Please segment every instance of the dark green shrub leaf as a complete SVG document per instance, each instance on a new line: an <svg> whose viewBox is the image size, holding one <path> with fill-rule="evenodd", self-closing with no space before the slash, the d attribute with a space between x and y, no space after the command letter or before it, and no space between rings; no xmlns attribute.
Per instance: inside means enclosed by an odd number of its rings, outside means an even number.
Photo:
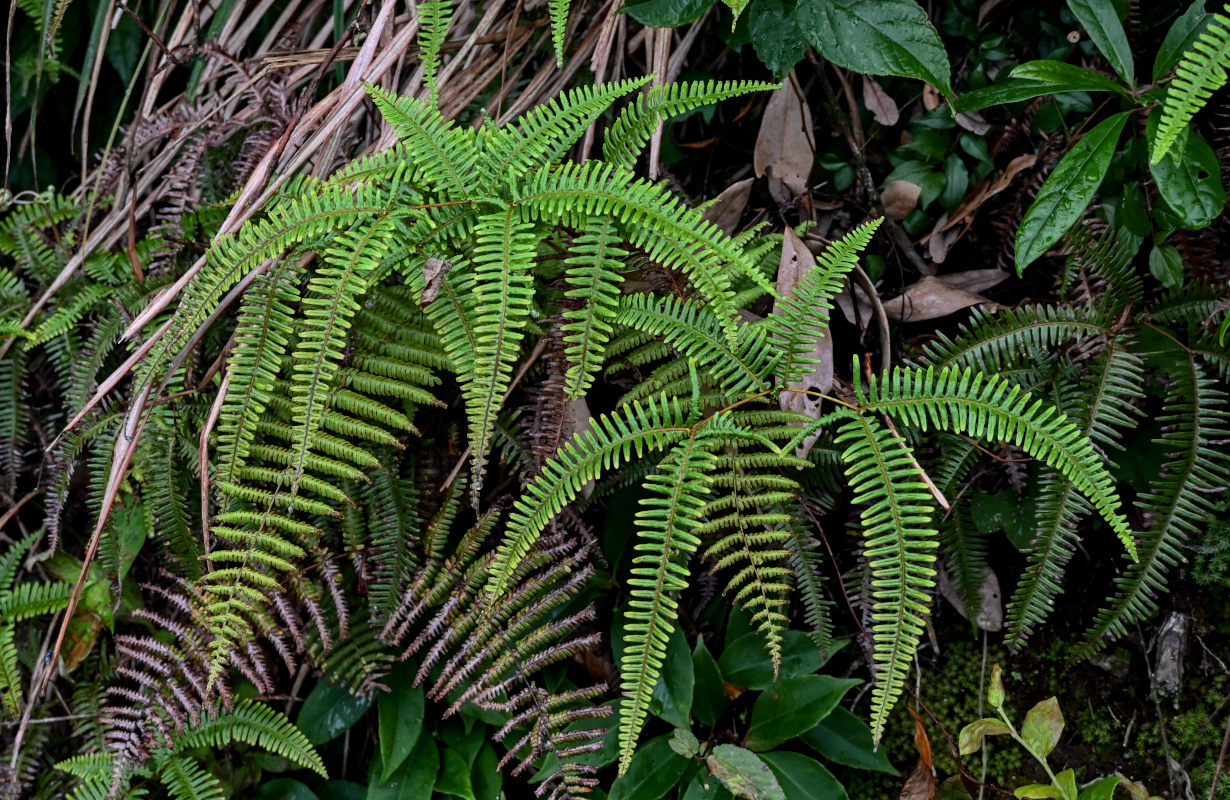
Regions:
<svg viewBox="0 0 1230 800"><path fill-rule="evenodd" d="M306 785L299 781L287 778L282 778L263 783L251 796L255 800L318 800L317 795Z"/></svg>
<svg viewBox="0 0 1230 800"><path fill-rule="evenodd" d="M693 758L700 752L700 744L698 740L692 732L684 728L676 728L673 733L670 742L671 749L684 758Z"/></svg>
<svg viewBox="0 0 1230 800"><path fill-rule="evenodd" d="M366 800L416 800L432 796L440 766L439 755L435 741L430 735L420 736L410 756L389 780L381 780L378 760L373 759Z"/></svg>
<svg viewBox="0 0 1230 800"><path fill-rule="evenodd" d="M1183 284L1183 269L1182 256L1176 248L1170 245L1161 244L1154 246L1149 255L1149 266L1151 274L1167 289L1177 289Z"/></svg>
<svg viewBox="0 0 1230 800"><path fill-rule="evenodd" d="M710 771L734 796L756 800L786 800L786 795L773 772L760 757L748 750L731 744L720 744L704 759Z"/></svg>
<svg viewBox="0 0 1230 800"><path fill-rule="evenodd" d="M1120 135L1130 112L1123 112L1106 119L1087 134L1061 159L1039 191L1037 197L1024 216L1016 236L1016 267L1018 274L1055 244L1084 211L1103 180L1108 169Z"/></svg>
<svg viewBox="0 0 1230 800"><path fill-rule="evenodd" d="M1210 16L1205 10L1205 0L1193 0L1188 9L1176 20L1168 31L1157 53L1153 68L1153 81L1160 82L1177 65L1184 52L1190 51L1206 25Z"/></svg>
<svg viewBox="0 0 1230 800"><path fill-rule="evenodd" d="M798 9L798 17L811 45L825 58L841 67L866 74L915 78L932 84L951 100L950 65L943 43L925 11L913 0L801 0Z"/></svg>
<svg viewBox="0 0 1230 800"><path fill-rule="evenodd" d="M1149 166L1163 200L1182 218L1186 227L1197 229L1209 226L1221 213L1226 203L1227 196L1222 180L1220 164L1212 148L1196 133L1188 132L1186 144L1177 163L1174 158L1166 157ZM1159 112L1155 111L1149 118L1148 130L1150 141L1155 136Z"/></svg>
<svg viewBox="0 0 1230 800"><path fill-rule="evenodd" d="M1120 776L1112 775L1097 781L1084 789L1079 796L1079 800L1113 800L1114 796L1115 790L1123 780Z"/></svg>
<svg viewBox="0 0 1230 800"><path fill-rule="evenodd" d="M959 737L959 747L961 756L977 753L981 749L984 737L1008 734L1012 732L1001 720L987 718L978 720L967 725L961 731Z"/></svg>
<svg viewBox="0 0 1230 800"><path fill-rule="evenodd" d="M801 19L793 8L789 8L780 0L758 0L748 12L748 28L753 48L760 59L779 80L802 58L807 49L807 42L799 26Z"/></svg>
<svg viewBox="0 0 1230 800"><path fill-rule="evenodd" d="M753 708L750 726L743 743L752 750L763 751L810 730L833 710L849 688L862 682L855 679L843 679L820 675L808 675L803 677L780 680L760 695Z"/></svg>
<svg viewBox="0 0 1230 800"><path fill-rule="evenodd" d="M870 728L862 718L839 706L812 729L801 736L801 740L830 761L859 769L882 772L894 775L901 774L889 761L883 749L875 749Z"/></svg>
<svg viewBox="0 0 1230 800"><path fill-rule="evenodd" d="M1058 86L1072 86L1081 91L1105 91L1118 93L1125 96L1130 96L1128 89L1121 84L1101 74L1079 66L1053 60L1037 60L1021 64L1012 70L1010 77L1014 79L1048 83Z"/></svg>
<svg viewBox="0 0 1230 800"><path fill-rule="evenodd" d="M627 772L613 783L609 795L609 800L657 800L662 797L676 785L687 767L691 762L673 752L670 745L670 736L659 736L641 746L631 760Z"/></svg>
<svg viewBox="0 0 1230 800"><path fill-rule="evenodd" d="M766 752L762 757L776 776L788 800L813 800L820 797L826 800L843 800L848 797L845 788L822 764L807 756L791 752Z"/></svg>
<svg viewBox="0 0 1230 800"><path fill-rule="evenodd" d="M650 712L677 727L689 727L695 681L692 660L683 632L677 627L670 636L660 678L655 686L650 704Z"/></svg>
<svg viewBox="0 0 1230 800"><path fill-rule="evenodd" d="M392 692L381 695L378 702L380 751L383 768L381 780L387 780L411 752L417 742L423 726L424 712L424 695L421 687L409 688L409 683L394 682L390 684L398 688Z"/></svg>
<svg viewBox="0 0 1230 800"><path fill-rule="evenodd" d="M1132 52L1126 34L1115 7L1111 0L1068 0L1067 4L1082 26L1088 33L1093 43L1108 61L1113 69L1130 85L1134 85L1134 69Z"/></svg>
<svg viewBox="0 0 1230 800"><path fill-rule="evenodd" d="M664 28L672 28L696 21L712 4L714 0L643 0L639 2L630 2L623 5L623 10L636 21L649 27Z"/></svg>
<svg viewBox="0 0 1230 800"><path fill-rule="evenodd" d="M372 703L372 699L355 696L339 684L332 684L322 681L311 692L301 708L296 724L313 745L320 745L337 737L363 716Z"/></svg>
<svg viewBox="0 0 1230 800"><path fill-rule="evenodd" d="M1039 757L1044 757L1050 754L1058 743L1064 727L1064 720L1056 697L1051 697L1036 704L1027 714L1021 729L1021 737L1028 748Z"/></svg>
<svg viewBox="0 0 1230 800"><path fill-rule="evenodd" d="M725 649L718 660L721 674L726 681L736 686L758 690L768 688L774 680L772 663L764 648L764 638L755 631L740 636ZM808 675L818 670L832 653L822 653L805 633L798 631L787 631L783 638L782 660L779 670L779 679Z"/></svg>
<svg viewBox="0 0 1230 800"><path fill-rule="evenodd" d="M715 725L718 717L728 703L721 670L701 638L697 644L692 656L694 679L694 687L691 714L698 722L707 725Z"/></svg>

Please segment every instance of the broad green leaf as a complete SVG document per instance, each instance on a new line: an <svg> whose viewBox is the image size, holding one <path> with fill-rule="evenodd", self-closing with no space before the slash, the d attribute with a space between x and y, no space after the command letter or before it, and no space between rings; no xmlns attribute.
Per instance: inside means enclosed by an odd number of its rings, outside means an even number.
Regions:
<svg viewBox="0 0 1230 800"><path fill-rule="evenodd" d="M949 101L953 99L950 81L951 68L944 45L926 13L915 0L801 0L798 9L800 23L812 46L826 59L841 67L866 74L898 76L922 80L935 86Z"/></svg>
<svg viewBox="0 0 1230 800"><path fill-rule="evenodd" d="M694 677L693 699L691 712L694 719L703 724L713 726L729 702L725 692L724 680L718 664L705 645L703 639L699 639L692 656Z"/></svg>
<svg viewBox="0 0 1230 800"><path fill-rule="evenodd" d="M803 33L799 28L799 21L794 8L789 8L780 0L758 0L748 11L747 23L752 45L757 55L778 80L782 80L792 67L801 60L807 49L807 42Z"/></svg>
<svg viewBox="0 0 1230 800"><path fill-rule="evenodd" d="M1068 6L1089 35L1091 40L1117 73L1130 85L1134 85L1134 69L1132 52L1126 34L1115 7L1111 0L1067 0Z"/></svg>
<svg viewBox="0 0 1230 800"><path fill-rule="evenodd" d="M977 753L982 747L984 736L992 736L1010 734L1011 730L1000 720L988 718L984 718L968 724L961 731L959 737L959 749L962 756Z"/></svg>
<svg viewBox="0 0 1230 800"><path fill-rule="evenodd" d="M347 781L336 780L327 782L316 791L320 800L364 800L367 796L367 789L363 784Z"/></svg>
<svg viewBox="0 0 1230 800"><path fill-rule="evenodd" d="M1115 790L1123 780L1120 776L1112 775L1097 781L1084 789L1079 796L1079 800L1114 800L1114 796Z"/></svg>
<svg viewBox="0 0 1230 800"><path fill-rule="evenodd" d="M752 632L740 636L725 649L718 660L721 674L725 680L733 685L750 689L766 689L774 680L772 663L764 648L764 638L758 633ZM778 678L788 678L811 674L822 666L837 648L827 652L821 652L806 633L791 630L785 633ZM843 640L839 646L845 646Z"/></svg>
<svg viewBox="0 0 1230 800"><path fill-rule="evenodd" d="M466 800L479 800L475 791L472 777L477 757L485 741L483 726L475 726L467 732L460 724L443 727L438 733L442 749L439 777L436 786L436 791L445 794L451 794Z"/></svg>
<svg viewBox="0 0 1230 800"><path fill-rule="evenodd" d="M696 21L713 3L713 0L641 0L623 4L623 11L639 23L648 27L665 28L673 28Z"/></svg>
<svg viewBox="0 0 1230 800"><path fill-rule="evenodd" d="M1012 70L1010 74L1011 78L1029 81L1045 82L1060 85L1074 86L1083 91L1105 91L1118 93L1125 96L1130 96L1129 88L1101 74L1079 66L1053 60L1037 60L1023 63Z"/></svg>
<svg viewBox="0 0 1230 800"><path fill-rule="evenodd" d="M743 744L753 750L762 751L770 749L787 740L800 735L812 729L833 710L849 688L862 682L856 679L842 679L821 675L808 675L803 677L781 680L764 691L754 705L748 732Z"/></svg>
<svg viewBox="0 0 1230 800"><path fill-rule="evenodd" d="M339 684L332 684L322 681L316 685L305 701L295 723L313 745L319 745L336 738L362 717L372 703L372 699L355 696Z"/></svg>
<svg viewBox="0 0 1230 800"><path fill-rule="evenodd" d="M688 727L690 723L691 708L693 700L694 678L692 659L682 630L676 627L669 640L660 678L655 686L649 707L651 712L677 727Z"/></svg>
<svg viewBox="0 0 1230 800"><path fill-rule="evenodd" d="M381 695L378 700L380 753L383 766L382 780L387 780L411 752L417 742L423 727L424 713L424 693L420 687L410 688L409 682L393 681L394 691Z"/></svg>
<svg viewBox="0 0 1230 800"><path fill-rule="evenodd" d="M1062 794L1060 789L1050 784L1031 784L1017 788L1014 792L1015 796L1019 798L1033 798L1041 800L1047 798L1062 798Z"/></svg>
<svg viewBox="0 0 1230 800"><path fill-rule="evenodd" d="M1055 775L1056 784L1060 789L1063 797L1067 800L1077 800L1078 794L1074 770L1070 768Z"/></svg>
<svg viewBox="0 0 1230 800"><path fill-rule="evenodd" d="M1170 245L1160 244L1153 247L1149 256L1149 266L1151 274L1167 289L1178 289L1183 283L1184 274L1182 257L1177 248Z"/></svg>
<svg viewBox="0 0 1230 800"><path fill-rule="evenodd" d="M367 800L415 800L431 797L440 767L439 755L436 744L431 735L422 735L418 740L410 756L396 772L387 780L381 780L379 774L383 771L376 762L372 764L367 792Z"/></svg>
<svg viewBox="0 0 1230 800"><path fill-rule="evenodd" d="M1211 16L1205 10L1206 0L1193 0L1186 12L1179 16L1169 29L1157 53L1153 68L1153 80L1158 83L1165 78L1178 63L1184 53L1192 49L1200 34L1205 28Z"/></svg>
<svg viewBox="0 0 1230 800"><path fill-rule="evenodd" d="M608 800L657 800L662 797L676 785L690 762L672 751L669 736L659 736L643 744L634 755L625 774L612 783Z"/></svg>
<svg viewBox="0 0 1230 800"><path fill-rule="evenodd" d="M490 741L485 740L471 768L471 782L476 800L497 800L501 797L503 773L498 767L499 755Z"/></svg>
<svg viewBox="0 0 1230 800"><path fill-rule="evenodd" d="M1171 157L1164 157L1149 166L1155 182L1166 204L1182 218L1185 227L1196 229L1207 227L1222 214L1227 199L1219 161L1211 147L1196 132L1188 132L1186 146L1180 151L1177 147L1172 153L1179 153L1178 161ZM1148 130L1150 140L1154 137L1159 113L1150 114Z"/></svg>
<svg viewBox="0 0 1230 800"><path fill-rule="evenodd" d="M829 761L859 769L882 772L894 775L901 774L888 760L884 750L875 748L870 728L864 719L839 706L813 728L799 738Z"/></svg>
<svg viewBox="0 0 1230 800"><path fill-rule="evenodd" d="M1021 728L1021 738L1026 746L1038 757L1043 758L1050 754L1058 743L1064 727L1064 720L1056 697L1051 697L1036 704L1027 714Z"/></svg>
<svg viewBox="0 0 1230 800"><path fill-rule="evenodd" d="M719 780L708 774L707 768L701 767L692 775L682 796L681 800L728 800L733 797Z"/></svg>
<svg viewBox="0 0 1230 800"><path fill-rule="evenodd" d="M700 742L690 730L683 728L676 728L673 732L670 741L671 749L678 754L685 758L694 758L700 751Z"/></svg>
<svg viewBox="0 0 1230 800"><path fill-rule="evenodd" d="M747 798L751 800L786 800L786 795L773 772L760 757L748 750L731 744L720 744L706 757L705 762L713 776L719 780L735 797Z"/></svg>
<svg viewBox="0 0 1230 800"><path fill-rule="evenodd" d="M761 756L776 776L788 800L815 800L819 798L826 800L845 800L848 796L844 787L824 766L814 759L804 755L791 752L769 752Z"/></svg>
<svg viewBox="0 0 1230 800"><path fill-rule="evenodd" d="M988 688L987 701L991 708L998 709L1002 706L1005 700L1005 691L1002 679L1002 669L999 664L993 664L992 673Z"/></svg>
<svg viewBox="0 0 1230 800"><path fill-rule="evenodd" d="M1102 182L1108 169L1121 132L1130 114L1125 112L1109 117L1084 136L1058 163L1039 191L1037 197L1024 216L1017 233L1015 247L1016 267L1018 274L1055 244L1083 213Z"/></svg>

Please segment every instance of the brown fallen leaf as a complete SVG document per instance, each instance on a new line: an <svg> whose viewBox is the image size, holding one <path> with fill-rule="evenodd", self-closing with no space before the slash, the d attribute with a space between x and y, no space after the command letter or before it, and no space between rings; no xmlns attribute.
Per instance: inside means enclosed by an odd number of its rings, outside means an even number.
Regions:
<svg viewBox="0 0 1230 800"><path fill-rule="evenodd" d="M1003 616L1002 595L997 575L990 567L984 566L982 570L982 580L978 588L978 606L973 622L982 630L994 633L1003 629ZM941 594L964 618L969 619L968 611L946 570L940 572L937 582Z"/></svg>
<svg viewBox="0 0 1230 800"><path fill-rule="evenodd" d="M775 201L785 203L806 192L815 154L812 115L792 70L785 83L773 93L766 107L754 150L754 168L757 176L770 176L769 190Z"/></svg>
<svg viewBox="0 0 1230 800"><path fill-rule="evenodd" d="M1011 277L1010 273L996 268L972 270L940 276L943 281L955 287L971 292L979 293L994 287Z"/></svg>
<svg viewBox="0 0 1230 800"><path fill-rule="evenodd" d="M900 795L900 800L932 800L936 794L937 782L933 765L931 746L922 719L914 708L906 706L915 721L915 744L919 754L919 759L914 770L903 785Z"/></svg>
<svg viewBox="0 0 1230 800"><path fill-rule="evenodd" d="M921 194L921 187L917 184L903 180L895 180L887 186L881 194L881 202L888 217L894 220L902 220L914 210Z"/></svg>
<svg viewBox="0 0 1230 800"><path fill-rule="evenodd" d="M923 88L922 99L924 107L928 111L934 110L943 104L943 97L939 90L929 83L925 83Z"/></svg>
<svg viewBox="0 0 1230 800"><path fill-rule="evenodd" d="M927 276L910 286L899 296L882 302L889 319L901 322L917 322L943 317L973 305L983 304L991 311L997 311L1002 307L980 295L952 285L941 277Z"/></svg>
<svg viewBox="0 0 1230 800"><path fill-rule="evenodd" d="M991 130L992 126L977 112L962 112L954 115L954 119L960 127L977 135L984 135Z"/></svg>
<svg viewBox="0 0 1230 800"><path fill-rule="evenodd" d="M896 103L871 76L864 76L863 80L864 88L864 103L875 121L885 126L892 126L897 124L899 120L899 109Z"/></svg>
<svg viewBox="0 0 1230 800"><path fill-rule="evenodd" d="M444 274L452 269L452 263L447 260L433 257L428 257L425 262L423 269L425 284L420 303L423 307L430 304L437 296L441 288Z"/></svg>
<svg viewBox="0 0 1230 800"><path fill-rule="evenodd" d="M1036 154L1026 154L1012 160L998 179L992 182L989 178L985 180L968 193L963 201L946 218L941 218L931 233L921 241L928 242L929 238L955 227L972 223L975 214L987 200L1006 189L1020 172L1030 168L1036 163L1037 158Z"/></svg>
<svg viewBox="0 0 1230 800"><path fill-rule="evenodd" d="M822 402L821 398L802 392L828 393L833 385L832 340L826 335L819 338L815 347L809 355L820 363L799 381L790 383L787 388L795 391L785 391L780 395L779 404L782 409L819 418ZM797 285L817 263L815 257L800 238L787 226L784 233L783 249L778 273L776 289L780 298L784 299L793 295ZM816 432L806 438L796 450L796 456L805 459L820 434ZM827 322L827 314L822 314L819 321Z"/></svg>
<svg viewBox="0 0 1230 800"><path fill-rule="evenodd" d="M719 194L710 205L706 207L703 213L703 218L711 222L726 234L733 235L737 229L748 201L754 178L747 178L731 185Z"/></svg>

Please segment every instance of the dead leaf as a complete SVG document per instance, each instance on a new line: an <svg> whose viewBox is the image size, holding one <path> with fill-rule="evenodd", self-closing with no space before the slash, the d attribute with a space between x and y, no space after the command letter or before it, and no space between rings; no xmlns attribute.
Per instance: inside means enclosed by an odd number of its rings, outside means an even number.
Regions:
<svg viewBox="0 0 1230 800"><path fill-rule="evenodd" d="M982 630L990 632L1000 631L1003 627L1003 617L1002 596L997 575L990 567L984 566L982 570L982 580L978 588L978 597L979 607L973 621ZM941 571L937 581L941 594L964 618L969 619L968 611L957 590L946 571Z"/></svg>
<svg viewBox="0 0 1230 800"><path fill-rule="evenodd" d="M1011 277L1010 273L994 268L973 270L940 276L942 280L951 285L966 291L978 293L994 287Z"/></svg>
<svg viewBox="0 0 1230 800"><path fill-rule="evenodd" d="M960 235L960 230L945 228L948 218L947 212L937 221L934 231L927 237L928 253L933 263L939 264L945 261L949 251Z"/></svg>
<svg viewBox="0 0 1230 800"><path fill-rule="evenodd" d="M928 112L940 107L943 103L943 96L937 88L927 82L923 88L922 99L924 107Z"/></svg>
<svg viewBox="0 0 1230 800"><path fill-rule="evenodd" d="M872 114L875 121L885 126L892 126L897 124L899 120L899 110L896 103L871 76L864 76L863 80L864 88L864 102L867 108Z"/></svg>
<svg viewBox="0 0 1230 800"><path fill-rule="evenodd" d="M428 257L425 262L423 270L425 285L419 305L425 306L429 304L437 297L442 285L443 277L452 267L452 263L447 260L433 257Z"/></svg>
<svg viewBox="0 0 1230 800"><path fill-rule="evenodd" d="M894 220L901 220L908 216L916 207L921 193L921 187L914 183L903 180L895 180L887 186L881 194L881 202L888 217Z"/></svg>
<svg viewBox="0 0 1230 800"><path fill-rule="evenodd" d="M960 127L977 135L984 135L991 130L992 126L983 119L981 115L976 112L962 112L954 115L954 119Z"/></svg>
<svg viewBox="0 0 1230 800"><path fill-rule="evenodd" d="M811 113L792 70L786 82L773 93L766 107L754 151L754 168L757 175L775 177L780 183L770 180L770 192L778 203L785 203L806 192L815 153Z"/></svg>
<svg viewBox="0 0 1230 800"><path fill-rule="evenodd" d="M970 223L978 209L990 198L1006 189L1020 172L1033 166L1037 159L1036 154L1026 154L1013 159L1000 177L992 183L989 179L985 180L969 193L958 207L949 215L947 221L936 225L935 229L924 239L964 223Z"/></svg>
<svg viewBox="0 0 1230 800"><path fill-rule="evenodd" d="M747 178L731 185L724 190L704 209L703 218L713 224L728 235L733 235L737 229L748 201L754 178Z"/></svg>
<svg viewBox="0 0 1230 800"><path fill-rule="evenodd" d="M831 390L834 378L832 358L832 340L826 335L818 339L816 346L809 355L820 362L810 374L804 375L801 381L791 383L786 387L795 391L785 391L780 395L779 404L782 409L818 418L822 403L821 398L802 392L827 393ZM787 226L784 233L783 247L776 288L779 297L784 299L793 295L797 285L817 263L815 257L798 236ZM806 438L796 450L796 456L805 459L820 434L816 432ZM827 322L827 314L822 314L820 321Z"/></svg>
<svg viewBox="0 0 1230 800"><path fill-rule="evenodd" d="M900 795L900 800L932 800L936 794L937 782L933 765L931 746L922 719L914 708L906 706L915 721L915 744L919 754L919 759L915 768L903 786Z"/></svg>
<svg viewBox="0 0 1230 800"><path fill-rule="evenodd" d="M1001 307L982 296L952 285L941 277L927 276L907 288L900 296L882 302L886 313L890 320L902 322L917 322L943 317L973 305L984 304L989 311L998 311Z"/></svg>

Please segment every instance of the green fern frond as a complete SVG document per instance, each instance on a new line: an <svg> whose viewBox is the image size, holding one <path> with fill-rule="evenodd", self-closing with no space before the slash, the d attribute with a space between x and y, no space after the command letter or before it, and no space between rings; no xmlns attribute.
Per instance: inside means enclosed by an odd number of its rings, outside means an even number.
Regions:
<svg viewBox="0 0 1230 800"><path fill-rule="evenodd" d="M549 0L549 12L553 46L556 58L556 66L562 69L564 61L564 49L570 0Z"/></svg>
<svg viewBox="0 0 1230 800"><path fill-rule="evenodd" d="M527 486L510 513L505 538L498 549L486 587L488 596L499 597L504 593L513 571L551 520L578 495L585 484L629 461L634 453L639 460L648 452L660 451L691 435L691 428L687 413L679 401L651 400L644 405L633 403L617 411L595 418L588 429L577 433L543 468L538 477Z"/></svg>
<svg viewBox="0 0 1230 800"><path fill-rule="evenodd" d="M0 623L0 717L19 719L23 711L23 680L19 669L18 652L15 641L15 627L7 623Z"/></svg>
<svg viewBox="0 0 1230 800"><path fill-rule="evenodd" d="M620 775L626 772L648 713L648 706L665 660L666 646L677 616L677 601L673 596L687 587L690 573L688 562L701 543L696 533L717 460L711 449L721 444L717 437L691 435L677 443L643 484L648 496L641 500L642 509L636 515L638 542L629 580L630 592L625 625L625 648L620 663L622 698L620 705Z"/></svg>
<svg viewBox="0 0 1230 800"><path fill-rule="evenodd" d="M781 387L801 381L803 375L818 363L811 356L819 339L827 334L827 313L832 309L831 300L841 291L844 279L857 264L858 254L865 249L883 219L877 219L860 225L832 244L817 259L817 263L798 283L790 295L779 300L765 322L771 333L771 343L781 354L775 371Z"/></svg>
<svg viewBox="0 0 1230 800"><path fill-rule="evenodd" d="M883 412L907 424L926 430L930 426L988 440L1010 442L1023 448L1027 453L1068 477L1093 504L1134 559L1137 550L1129 526L1119 510L1120 503L1111 478L1097 452L1072 422L1042 401L999 378L970 370L946 369L938 371L931 367L926 370L896 368L881 382L872 379L865 402L857 373L855 389L866 411Z"/></svg>
<svg viewBox="0 0 1230 800"><path fill-rule="evenodd" d="M436 78L441 62L441 51L447 36L452 19L452 9L451 0L420 0L416 4L420 27L420 56L423 72L423 83L429 90L429 102L432 107L438 107L439 91Z"/></svg>
<svg viewBox="0 0 1230 800"><path fill-rule="evenodd" d="M460 127L444 119L433 101L424 101L411 97L400 97L376 85L368 84L367 89L381 113L406 145L406 164L413 164L421 174L421 180L425 185L438 186L448 200L468 199L473 186L472 178L479 158L474 131ZM438 8L448 0L432 0L423 5L427 8Z"/></svg>
<svg viewBox="0 0 1230 800"><path fill-rule="evenodd" d="M620 113L606 134L603 149L603 161L631 168L660 123L692 110L745 94L764 91L773 91L779 85L765 82L738 81L675 83L656 86L640 96Z"/></svg>
<svg viewBox="0 0 1230 800"><path fill-rule="evenodd" d="M236 702L232 709L219 711L214 717L206 716L196 725L186 730L176 737L174 748L164 753L155 752L154 759L157 764L161 757L184 753L200 747L216 750L235 742L241 742L264 750L269 753L286 759L300 768L309 769L327 778L327 772L319 756L304 734L281 713L261 703L244 699Z"/></svg>
<svg viewBox="0 0 1230 800"><path fill-rule="evenodd" d="M834 443L845 446L842 457L856 504L860 505L865 554L871 571L873 654L876 672L872 698L871 725L874 741L881 741L889 713L900 696L928 615L929 593L934 587L936 531L929 526L932 514L931 496L906 443L871 415L860 415L842 409L846 420L838 430Z"/></svg>
<svg viewBox="0 0 1230 800"><path fill-rule="evenodd" d="M618 246L612 218L605 215L587 221L585 229L571 242L571 255L566 261L565 279L569 286L566 296L582 303L582 308L565 310L561 327L568 365L565 381L565 390L569 399L579 398L591 387L597 372L601 368L605 347L610 339L619 303L619 286L624 279L619 271L629 252Z"/></svg>
<svg viewBox="0 0 1230 800"><path fill-rule="evenodd" d="M1097 311L1044 306L1035 306L1007 310L994 314L980 308L974 310L971 321L963 324L957 337L952 339L942 333L924 347L924 361L938 368L959 367L974 368L986 373L995 374L1016 363L1029 350L1044 350L1060 344L1074 343L1111 332L1114 322Z"/></svg>
<svg viewBox="0 0 1230 800"><path fill-rule="evenodd" d="M1160 418L1164 430L1161 439L1167 454L1161 477L1139 501L1147 523L1137 535L1139 558L1115 579L1116 595L1099 611L1079 653L1083 658L1096 652L1107 639L1124 635L1131 623L1145 618L1157 610L1156 595L1167 590L1166 570L1183 560L1182 542L1197 533L1215 511L1215 495L1230 482L1230 457L1219 443L1230 437L1230 415L1226 410L1228 397L1190 354L1175 346L1167 355L1178 363L1169 375L1171 382L1165 400L1166 414Z"/></svg>
<svg viewBox="0 0 1230 800"><path fill-rule="evenodd" d="M1207 103L1213 92L1225 85L1230 64L1230 3L1219 13L1211 13L1207 27L1196 40L1191 49L1183 54L1177 66L1175 76L1167 91L1164 108L1151 149L1150 164L1156 164L1169 153L1182 132L1187 128L1195 114Z"/></svg>
<svg viewBox="0 0 1230 800"><path fill-rule="evenodd" d="M227 793L226 789L218 778L204 769L192 759L186 756L168 758L159 765L159 777L172 800L225 800Z"/></svg>

